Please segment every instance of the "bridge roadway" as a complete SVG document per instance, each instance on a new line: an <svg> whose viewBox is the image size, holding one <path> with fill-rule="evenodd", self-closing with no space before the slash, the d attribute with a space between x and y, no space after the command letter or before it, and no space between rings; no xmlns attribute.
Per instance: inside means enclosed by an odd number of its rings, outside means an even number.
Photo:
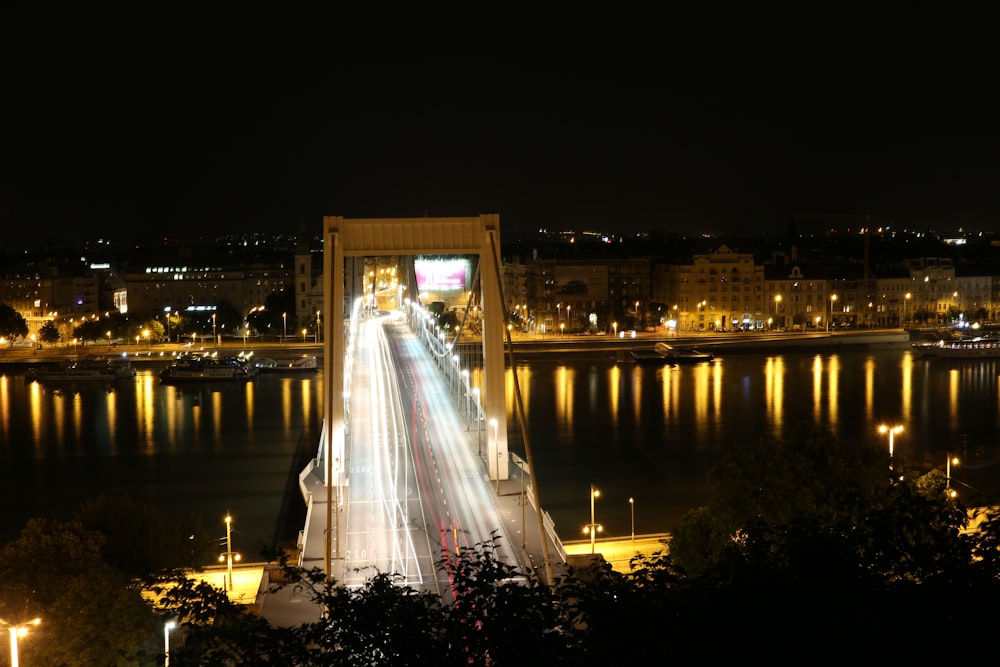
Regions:
<svg viewBox="0 0 1000 667"><path fill-rule="evenodd" d="M406 584L448 596L448 579L438 565L461 550L488 543L496 536L497 554L504 562L534 568L542 567L540 542L533 508L522 512L520 468L502 484L500 493L487 475L485 463L479 456L479 437L489 437L483 428L473 427L459 411L466 397L457 397L439 370L432 353L424 346L402 318L387 316L360 322L353 350L345 448L345 484L340 491L333 531L340 536L341 548L334 544L334 577L346 586L360 586L376 572L396 572ZM301 564L306 567L323 567L326 522L323 449L299 477L309 510L300 541ZM559 547L551 542L551 558L560 561Z"/></svg>

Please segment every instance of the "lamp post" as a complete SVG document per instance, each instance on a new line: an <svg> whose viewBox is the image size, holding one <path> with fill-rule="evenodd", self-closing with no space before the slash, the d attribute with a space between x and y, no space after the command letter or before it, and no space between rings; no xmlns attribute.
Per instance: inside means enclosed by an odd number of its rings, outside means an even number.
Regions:
<svg viewBox="0 0 1000 667"><path fill-rule="evenodd" d="M591 520L584 532L590 534L591 544L591 554L594 554L596 550L596 532L603 530L603 527L595 522L595 499L600 495L600 491L591 484L590 487L590 516Z"/></svg>
<svg viewBox="0 0 1000 667"><path fill-rule="evenodd" d="M287 313L283 311L282 315L283 323L283 332L282 343L287 339Z"/></svg>
<svg viewBox="0 0 1000 667"><path fill-rule="evenodd" d="M635 532L634 509L634 498L630 497L628 501L630 505L631 521L631 541L634 542L635 538Z"/></svg>
<svg viewBox="0 0 1000 667"><path fill-rule="evenodd" d="M909 320L909 307L910 299L912 298L912 294L908 291L905 295L905 299L904 304L905 304L904 313L904 322Z"/></svg>
<svg viewBox="0 0 1000 667"><path fill-rule="evenodd" d="M169 621L164 624L164 652L165 658L164 663L164 667L169 667L170 655L170 644L169 640L170 632L176 625L174 621Z"/></svg>
<svg viewBox="0 0 1000 667"><path fill-rule="evenodd" d="M314 339L314 342L318 344L320 335L321 325L321 315L320 311L316 311L316 327Z"/></svg>
<svg viewBox="0 0 1000 667"><path fill-rule="evenodd" d="M500 480L501 476L500 471L500 461L501 455L498 438L498 422L496 418L491 418L489 423L493 430L493 436L494 446L496 447L497 465L497 469L496 473L497 477L497 493L499 496L500 490Z"/></svg>
<svg viewBox="0 0 1000 667"><path fill-rule="evenodd" d="M635 303L636 322L636 326L637 328L641 328L641 321L639 315L639 308L640 302L637 300Z"/></svg>
<svg viewBox="0 0 1000 667"><path fill-rule="evenodd" d="M150 333L148 328L143 330L142 334L144 338L147 343L147 349L149 349L151 345L149 339Z"/></svg>
<svg viewBox="0 0 1000 667"><path fill-rule="evenodd" d="M36 618L24 624L11 624L0 618L0 625L4 625L8 628L10 640L11 667L19 667L19 657L18 644L19 638L26 635L29 630L29 626L36 626L40 624L41 618Z"/></svg>
<svg viewBox="0 0 1000 667"><path fill-rule="evenodd" d="M465 411L467 420L471 416L470 401L469 378L469 369L464 369L461 371L464 382L465 398Z"/></svg>
<svg viewBox="0 0 1000 667"><path fill-rule="evenodd" d="M833 319L834 305L837 299L838 298L836 294L832 294L830 298L831 307L830 308L830 317L827 321L827 332L829 332L832 319Z"/></svg>
<svg viewBox="0 0 1000 667"><path fill-rule="evenodd" d="M612 322L613 335L616 339L617 337L617 328L618 324L617 321L613 321L615 322Z"/></svg>
<svg viewBox="0 0 1000 667"><path fill-rule="evenodd" d="M958 465L960 461L957 457L951 457L950 452L947 456L946 465L946 495L950 498L954 498L957 494L955 491L951 490L950 483L950 474L952 465Z"/></svg>
<svg viewBox="0 0 1000 667"><path fill-rule="evenodd" d="M884 424L879 426L879 434L888 434L889 451L890 461L889 467L891 471L893 467L894 445L894 435L903 431L903 425L897 425L889 426Z"/></svg>
<svg viewBox="0 0 1000 667"><path fill-rule="evenodd" d="M213 335L213 345L218 343L216 323L216 313L212 313Z"/></svg>
<svg viewBox="0 0 1000 667"><path fill-rule="evenodd" d="M782 299L782 295L778 294L774 297L775 305L775 322L777 325L778 319L778 315L779 305Z"/></svg>
<svg viewBox="0 0 1000 667"><path fill-rule="evenodd" d="M232 569L233 559L231 543L231 533L232 517L228 514L225 519L227 534L227 563L228 577L227 590L231 591L233 587L232 574Z"/></svg>

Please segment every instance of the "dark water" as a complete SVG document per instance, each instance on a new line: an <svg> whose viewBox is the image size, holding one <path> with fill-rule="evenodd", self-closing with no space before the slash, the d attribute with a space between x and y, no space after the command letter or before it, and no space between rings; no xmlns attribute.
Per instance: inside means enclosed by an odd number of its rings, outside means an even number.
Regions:
<svg viewBox="0 0 1000 667"><path fill-rule="evenodd" d="M896 457L941 466L950 450L977 466L994 458L1000 425L997 361L952 363L913 357L908 349L830 354L731 355L710 364L675 368L639 366L604 361L564 363L531 360L518 370L543 505L563 539L575 539L589 519L589 484L601 489L596 518L612 536L629 534L633 507L636 533L669 531L685 511L707 500L706 474L728 450L755 439L786 436L797 423L828 427L840 437L887 449L887 439L876 432L880 422L903 424L905 430L894 439ZM0 541L15 537L27 518L34 516L68 517L84 499L102 493L132 493L177 514L196 513L224 536L223 516L233 513L235 546L248 552L275 539L294 539L305 515L296 475L316 451L322 415L322 375L303 377L262 376L247 384L178 388L161 385L152 368L116 386L50 387L13 375L0 376L0 499L5 510L0 525ZM958 467L952 473L967 495L989 491L983 470ZM523 455L509 391L511 448Z"/></svg>
<svg viewBox="0 0 1000 667"><path fill-rule="evenodd" d="M633 513L636 533L670 531L686 511L708 500L707 473L729 451L753 440L785 437L804 424L827 428L840 439L869 443L888 452L888 438L878 433L880 423L901 424L905 430L894 438L894 456L916 464L943 467L949 451L962 457L964 465L951 471L968 503L996 490L995 466L985 465L996 456L1000 423L997 361L955 362L928 360L900 350L829 354L741 355L723 356L711 364L675 367L651 367L605 361L588 364L532 363L519 369L519 381L525 401L526 421L539 479L542 504L552 516L562 539L580 539L582 527L589 522L589 491L591 482L602 491L595 516L611 535L629 535ZM510 415L511 430L518 428Z"/></svg>
<svg viewBox="0 0 1000 667"><path fill-rule="evenodd" d="M34 516L70 517L82 500L103 493L136 495L178 515L200 515L207 530L218 529L220 537L225 535L224 515L233 513L234 542L255 556L258 546L297 533L305 513L300 494L293 485L304 462L315 455L320 430L322 389L315 376L307 378L263 376L245 385L224 383L178 388L161 384L154 369L141 369L134 380L61 386L26 381L22 376L0 376L0 482L4 512L0 527L0 540L15 538L27 518Z"/></svg>

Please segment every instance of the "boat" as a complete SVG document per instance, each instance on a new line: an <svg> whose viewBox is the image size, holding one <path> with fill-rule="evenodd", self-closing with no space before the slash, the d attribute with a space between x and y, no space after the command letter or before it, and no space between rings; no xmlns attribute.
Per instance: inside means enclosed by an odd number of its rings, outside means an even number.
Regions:
<svg viewBox="0 0 1000 667"><path fill-rule="evenodd" d="M992 337L977 337L947 340L921 341L912 344L912 348L924 356L951 359L985 359L1000 358L1000 338Z"/></svg>
<svg viewBox="0 0 1000 667"><path fill-rule="evenodd" d="M88 357L52 367L44 367L28 369L26 373L26 379L33 380L55 382L70 382L100 380L104 381L135 377L136 373L135 368L126 357Z"/></svg>
<svg viewBox="0 0 1000 667"><path fill-rule="evenodd" d="M257 358L254 364L255 368L260 372L274 373L285 372L316 372L318 368L317 356L306 355L298 358L277 360L272 358L265 357Z"/></svg>
<svg viewBox="0 0 1000 667"><path fill-rule="evenodd" d="M161 381L165 383L211 381L245 381L251 379L257 371L243 355L220 357L213 354L195 353L178 355L171 365L163 369L160 374Z"/></svg>
<svg viewBox="0 0 1000 667"><path fill-rule="evenodd" d="M660 342L652 348L641 348L632 350L633 361L640 364L647 364L652 365L710 362L715 358L713 353L692 348L676 347Z"/></svg>

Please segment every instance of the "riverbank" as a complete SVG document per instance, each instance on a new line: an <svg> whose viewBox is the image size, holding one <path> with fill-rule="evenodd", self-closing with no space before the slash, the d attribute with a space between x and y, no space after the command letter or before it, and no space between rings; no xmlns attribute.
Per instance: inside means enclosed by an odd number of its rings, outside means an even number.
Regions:
<svg viewBox="0 0 1000 667"><path fill-rule="evenodd" d="M650 349L660 342L673 346L702 349L718 355L731 354L787 353L797 351L829 352L843 350L898 348L907 350L911 343L910 332L900 329L827 333L781 333L741 334L692 333L674 335L652 334L637 334L636 338L617 339L607 336L513 337L514 357L543 358L547 357L572 359L602 357L610 357L620 361L631 360L632 349Z"/></svg>

